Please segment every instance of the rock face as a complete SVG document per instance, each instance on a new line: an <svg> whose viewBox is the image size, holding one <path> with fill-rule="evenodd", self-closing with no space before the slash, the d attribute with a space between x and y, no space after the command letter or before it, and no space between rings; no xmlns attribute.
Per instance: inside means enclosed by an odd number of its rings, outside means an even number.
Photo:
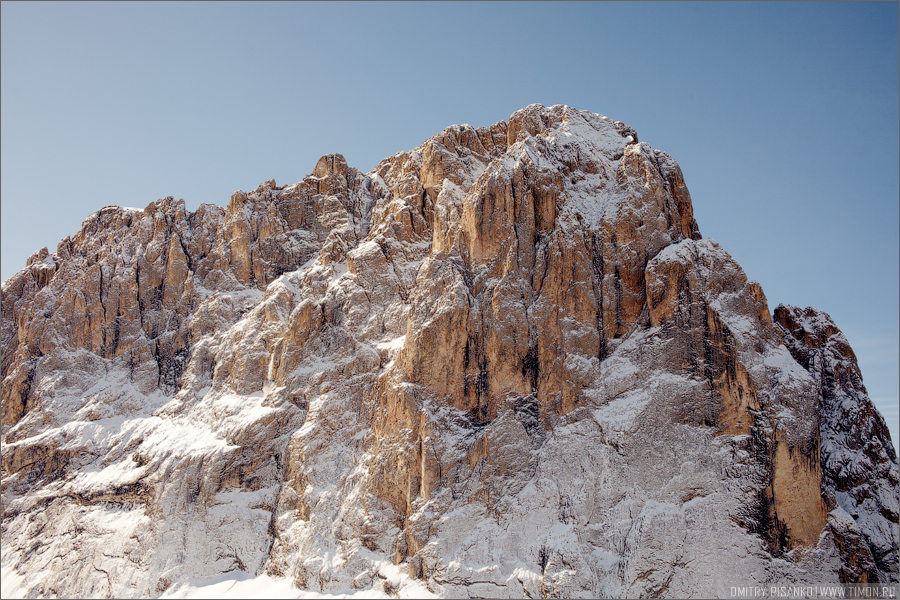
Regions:
<svg viewBox="0 0 900 600"><path fill-rule="evenodd" d="M370 588L392 594L418 582L436 595L462 597L726 596L729 586L793 582L898 582L898 462L883 419L868 399L853 353L827 314L779 306L773 321L763 292L716 242L701 238L681 171L672 158L644 143L624 124L569 107L532 105L487 128L451 126L414 150L385 159L368 175L349 167L341 155L327 155L301 183L234 193L227 208L205 205L192 213L170 197L138 210L108 207L90 215L79 233L35 254L2 288L2 536L4 568L27 576L26 594L69 596L149 596L234 573L289 578L301 589L331 591Z"/></svg>
<svg viewBox="0 0 900 600"><path fill-rule="evenodd" d="M846 339L827 314L811 308L801 309L780 304L774 314L785 345L797 361L813 375L818 392L823 497L831 511L829 524L850 560L842 566L842 577L847 580L864 582L895 581L898 561L897 531L898 515L896 454L884 420L867 396L855 356Z"/></svg>

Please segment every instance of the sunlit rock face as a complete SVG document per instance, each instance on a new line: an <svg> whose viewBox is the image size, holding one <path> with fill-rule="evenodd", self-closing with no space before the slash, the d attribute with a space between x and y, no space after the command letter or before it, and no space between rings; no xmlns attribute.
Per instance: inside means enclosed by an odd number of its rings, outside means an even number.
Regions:
<svg viewBox="0 0 900 600"><path fill-rule="evenodd" d="M429 592L450 597L728 596L729 585L898 581L898 463L883 419L866 396L854 355L830 317L814 309L777 308L774 323L762 290L714 240L701 238L680 168L669 155L637 141L635 130L600 115L563 106L532 105L489 127L453 126L363 175L338 155L324 156L304 181L280 188L271 180L250 193L236 192L226 208L204 204L194 213L169 197L140 210L108 207L90 215L77 234L35 254L2 288L2 538L4 571L25 577L22 594L131 597L178 593L183 586L230 576L288 578L299 588L317 591Z"/></svg>

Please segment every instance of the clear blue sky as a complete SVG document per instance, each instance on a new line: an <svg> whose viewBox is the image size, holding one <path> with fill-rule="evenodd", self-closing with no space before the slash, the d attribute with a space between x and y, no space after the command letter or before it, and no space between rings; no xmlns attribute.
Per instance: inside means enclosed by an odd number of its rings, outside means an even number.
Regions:
<svg viewBox="0 0 900 600"><path fill-rule="evenodd" d="M635 127L641 140L670 153L682 166L702 235L718 240L764 288L772 308L782 302L829 311L858 354L868 390L890 422L896 447L898 431L898 247L898 162L898 71L898 3L321 3L63 3L3 1L1 6L2 279L14 274L33 251L76 232L88 213L110 204L141 207L167 194L185 199L190 210L202 203L226 204L233 190L254 188L265 179L292 184L311 172L320 155L340 151L351 165L368 172L383 157L412 148L450 124L488 125L531 103L563 104L598 112Z"/></svg>

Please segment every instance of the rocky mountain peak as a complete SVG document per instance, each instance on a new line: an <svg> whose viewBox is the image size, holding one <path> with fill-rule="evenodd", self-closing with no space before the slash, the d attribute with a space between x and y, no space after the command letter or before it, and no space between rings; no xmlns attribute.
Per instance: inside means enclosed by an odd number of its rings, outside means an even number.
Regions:
<svg viewBox="0 0 900 600"><path fill-rule="evenodd" d="M723 572L743 574L742 584L898 581L897 459L883 420L869 401L850 346L824 312L779 306L773 321L764 292L714 240L701 238L681 169L668 154L652 148L621 122L566 106L531 105L488 127L453 126L362 174L338 154L326 154L300 183L235 192L226 208L203 204L194 213L170 196L140 210L109 206L94 213L52 254L44 248L2 286L2 519L4 568L26 576L22 594L149 596L232 576L286 578L298 588L326 592L356 589L451 596L724 596Z"/></svg>

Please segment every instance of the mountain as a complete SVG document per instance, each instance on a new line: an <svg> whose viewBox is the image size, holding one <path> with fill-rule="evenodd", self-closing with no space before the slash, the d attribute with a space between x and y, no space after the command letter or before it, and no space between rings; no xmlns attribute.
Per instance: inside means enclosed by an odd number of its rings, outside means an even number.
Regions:
<svg viewBox="0 0 900 600"><path fill-rule="evenodd" d="M722 597L737 585L898 582L898 462L885 422L867 396L853 352L827 313L781 305L771 314L763 291L715 241L701 237L681 170L670 156L639 141L633 128L588 111L532 105L489 127L453 126L363 175L338 155L325 155L302 182L281 187L271 180L249 193L235 192L227 208L205 204L193 213L169 196L140 210L109 206L88 216L78 234L36 254L2 287L2 563L26 595L134 597L178 593L222 579L286 580L303 590L465 597Z"/></svg>

